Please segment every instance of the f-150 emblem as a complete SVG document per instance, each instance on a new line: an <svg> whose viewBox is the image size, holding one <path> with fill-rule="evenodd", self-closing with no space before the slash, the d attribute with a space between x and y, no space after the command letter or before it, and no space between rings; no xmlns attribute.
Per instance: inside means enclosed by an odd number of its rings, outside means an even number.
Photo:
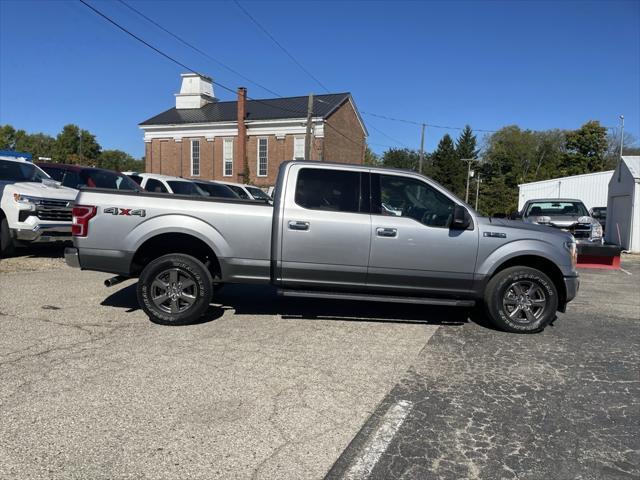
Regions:
<svg viewBox="0 0 640 480"><path fill-rule="evenodd" d="M103 209L103 213L122 216L136 216L145 217L146 213L144 209L131 209L115 207L109 207Z"/></svg>

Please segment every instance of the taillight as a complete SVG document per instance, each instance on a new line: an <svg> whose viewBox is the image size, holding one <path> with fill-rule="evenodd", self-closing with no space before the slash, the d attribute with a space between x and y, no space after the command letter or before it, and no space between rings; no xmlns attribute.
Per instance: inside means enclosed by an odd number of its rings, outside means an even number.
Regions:
<svg viewBox="0 0 640 480"><path fill-rule="evenodd" d="M86 237L88 233L88 221L96 215L97 209L95 206L75 205L72 210L72 235L75 237Z"/></svg>

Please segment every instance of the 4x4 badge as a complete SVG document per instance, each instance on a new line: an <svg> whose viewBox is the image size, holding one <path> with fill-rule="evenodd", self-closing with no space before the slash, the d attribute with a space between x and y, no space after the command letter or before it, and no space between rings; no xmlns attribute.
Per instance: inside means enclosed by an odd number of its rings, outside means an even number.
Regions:
<svg viewBox="0 0 640 480"><path fill-rule="evenodd" d="M146 213L144 209L131 209L115 207L108 207L103 209L103 212L108 214L124 216L136 216L145 217Z"/></svg>

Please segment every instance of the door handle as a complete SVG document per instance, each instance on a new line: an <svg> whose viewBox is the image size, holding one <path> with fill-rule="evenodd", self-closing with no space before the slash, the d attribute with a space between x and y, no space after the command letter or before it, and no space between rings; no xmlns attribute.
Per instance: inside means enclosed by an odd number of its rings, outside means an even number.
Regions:
<svg viewBox="0 0 640 480"><path fill-rule="evenodd" d="M384 228L380 227L376 229L377 236L382 237L396 237L397 235L397 229L395 228Z"/></svg>
<svg viewBox="0 0 640 480"><path fill-rule="evenodd" d="M309 230L310 223L305 221L289 221L288 224L289 229L294 230L304 231Z"/></svg>

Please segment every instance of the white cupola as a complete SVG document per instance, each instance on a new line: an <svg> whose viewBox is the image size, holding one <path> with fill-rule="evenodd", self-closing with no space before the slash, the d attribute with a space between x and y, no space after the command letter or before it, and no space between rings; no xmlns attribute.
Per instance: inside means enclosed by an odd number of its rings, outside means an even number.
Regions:
<svg viewBox="0 0 640 480"><path fill-rule="evenodd" d="M180 75L182 79L180 92L176 94L176 109L195 109L200 108L209 103L217 101L213 92L213 83L211 78L195 73L185 73Z"/></svg>

